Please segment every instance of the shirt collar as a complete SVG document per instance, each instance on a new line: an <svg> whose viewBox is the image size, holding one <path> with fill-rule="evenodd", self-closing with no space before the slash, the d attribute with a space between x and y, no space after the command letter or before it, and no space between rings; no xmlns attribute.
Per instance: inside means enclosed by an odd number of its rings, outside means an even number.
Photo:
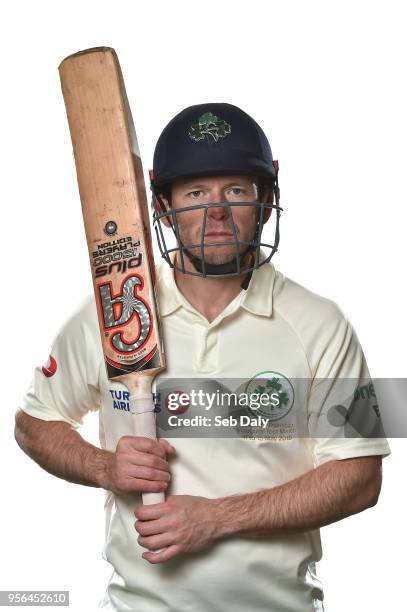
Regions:
<svg viewBox="0 0 407 612"><path fill-rule="evenodd" d="M244 295L239 305L251 314L262 316L271 316L272 310L273 288L276 274L274 266L268 262L253 272L248 288L243 291ZM174 312L183 305L182 295L180 293L174 278L174 269L170 267L168 263L162 261L157 267L156 271L157 281L156 286L159 304L159 308L160 316L164 317Z"/></svg>
<svg viewBox="0 0 407 612"><path fill-rule="evenodd" d="M179 291L176 285L174 277L174 270L166 261L161 261L159 265L156 268L156 288L158 300L160 317L165 317L181 307L181 303L178 296L179 295Z"/></svg>
<svg viewBox="0 0 407 612"><path fill-rule="evenodd" d="M255 315L266 316L272 316L273 290L276 272L272 263L266 263L259 268L253 271L252 277L241 304L242 308Z"/></svg>

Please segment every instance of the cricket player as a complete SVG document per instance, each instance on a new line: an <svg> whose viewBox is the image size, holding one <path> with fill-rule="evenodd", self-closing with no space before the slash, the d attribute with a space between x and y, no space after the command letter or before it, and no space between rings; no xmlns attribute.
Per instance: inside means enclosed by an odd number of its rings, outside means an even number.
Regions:
<svg viewBox="0 0 407 612"><path fill-rule="evenodd" d="M106 538L104 556L114 570L99 609L142 612L248 612L314 612L324 610L322 585L316 574L316 563L322 556L319 528L376 505L381 487L381 460L391 452L385 437L374 434L379 411L368 403L359 413L357 430L367 424L370 435L346 435L350 420L332 412L350 380L356 382L350 409L355 415L361 401L375 396L364 356L352 326L334 303L313 293L278 272L270 261L278 247L280 214L278 169L265 134L252 118L234 105L216 103L192 106L179 113L165 128L156 144L151 182L155 212L154 220L163 260L156 270L158 299L168 366L164 376L168 379L219 381L239 380L239 389L272 389L278 402L261 407L262 418L269 423L262 436L178 436L173 430L158 442L135 436L125 386L106 379L94 297L88 297L55 337L48 363L36 369L34 379L16 416L16 440L23 450L47 471L70 482L106 489ZM89 444L78 433L84 416L99 411L101 449ZM167 495L164 503L142 506L140 493L163 491ZM264 239L264 225L275 228L273 241ZM346 574L340 578L346 590Z"/></svg>

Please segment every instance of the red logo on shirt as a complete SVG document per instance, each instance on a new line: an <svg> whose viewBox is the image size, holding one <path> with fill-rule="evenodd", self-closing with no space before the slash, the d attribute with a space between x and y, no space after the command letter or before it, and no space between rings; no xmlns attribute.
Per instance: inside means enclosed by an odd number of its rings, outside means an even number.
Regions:
<svg viewBox="0 0 407 612"><path fill-rule="evenodd" d="M43 374L47 377L50 377L54 375L57 370L57 363L55 359L51 354L48 359L47 363L42 366L42 370Z"/></svg>

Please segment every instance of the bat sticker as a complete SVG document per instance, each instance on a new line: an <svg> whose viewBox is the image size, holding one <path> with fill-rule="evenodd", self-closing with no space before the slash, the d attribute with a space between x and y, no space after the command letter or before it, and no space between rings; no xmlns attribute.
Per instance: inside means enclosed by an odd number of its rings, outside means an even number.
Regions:
<svg viewBox="0 0 407 612"><path fill-rule="evenodd" d="M129 354L137 352L146 342L150 336L152 331L152 317L147 304L137 293L137 287L141 292L144 284L141 277L137 275L130 275L123 281L121 291L116 295L112 293L112 285L111 281L98 285L100 300L103 316L105 331L114 328L127 326L133 322L132 328L134 328L134 318L137 323L138 335L131 341L124 339L123 330L118 331L111 336L111 343L114 349L120 353Z"/></svg>

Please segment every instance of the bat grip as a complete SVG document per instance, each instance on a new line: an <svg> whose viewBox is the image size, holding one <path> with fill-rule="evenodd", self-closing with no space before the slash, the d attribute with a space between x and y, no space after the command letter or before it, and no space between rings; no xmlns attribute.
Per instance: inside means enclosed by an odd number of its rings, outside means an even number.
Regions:
<svg viewBox="0 0 407 612"><path fill-rule="evenodd" d="M154 408L153 398L151 393L148 394L143 393L131 395L129 397L130 410L133 416L134 430L136 436L147 437L156 440L156 428ZM144 505L160 503L165 501L165 496L163 492L155 493L151 492L142 493L142 500Z"/></svg>

